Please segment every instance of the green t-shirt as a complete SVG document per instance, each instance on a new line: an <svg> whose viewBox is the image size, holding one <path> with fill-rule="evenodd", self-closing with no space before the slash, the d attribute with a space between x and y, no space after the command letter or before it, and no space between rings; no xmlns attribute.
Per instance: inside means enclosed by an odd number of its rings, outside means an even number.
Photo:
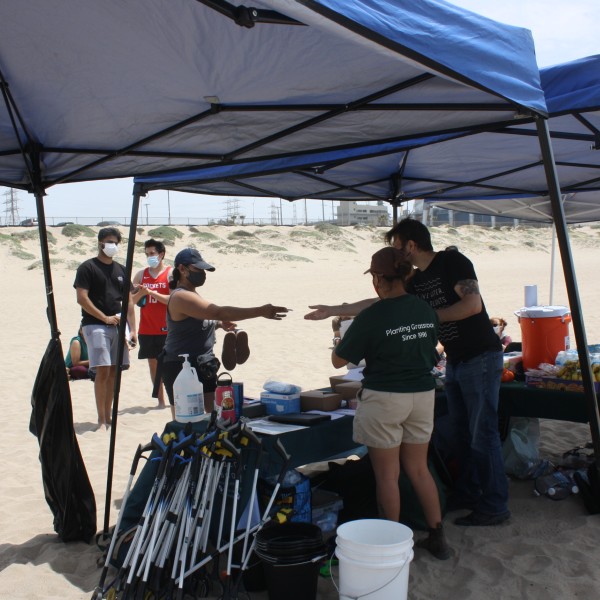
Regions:
<svg viewBox="0 0 600 600"><path fill-rule="evenodd" d="M338 356L356 365L365 358L366 366L363 372L363 387L377 391L399 392L401 393L434 390L435 384L431 371L435 363L435 350L438 338L438 320L435 311L424 301L413 295L408 294L400 297L380 300L360 313L354 320L335 350Z"/></svg>
<svg viewBox="0 0 600 600"><path fill-rule="evenodd" d="M74 340L79 341L81 349L80 354L80 360L84 361L89 359L87 345L83 337L78 335L72 338L69 344L69 349L65 358L65 365L69 368L73 367L71 356L70 348Z"/></svg>

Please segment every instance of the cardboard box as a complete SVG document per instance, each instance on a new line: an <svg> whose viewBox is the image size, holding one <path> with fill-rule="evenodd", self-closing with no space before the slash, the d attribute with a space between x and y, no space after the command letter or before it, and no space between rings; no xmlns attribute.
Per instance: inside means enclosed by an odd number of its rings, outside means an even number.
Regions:
<svg viewBox="0 0 600 600"><path fill-rule="evenodd" d="M319 390L300 392L301 410L304 411L314 410L327 411L337 410L341 405L342 398L340 394L333 392L327 392Z"/></svg>
<svg viewBox="0 0 600 600"><path fill-rule="evenodd" d="M334 392L335 390L336 392L336 386L343 383L346 383L351 380L349 380L346 378L342 376L330 376L329 378L330 382L330 386Z"/></svg>
<svg viewBox="0 0 600 600"><path fill-rule="evenodd" d="M300 412L300 394L277 394L269 392L261 392L261 403L265 405L267 415L296 413Z"/></svg>
<svg viewBox="0 0 600 600"><path fill-rule="evenodd" d="M551 377L530 376L526 374L526 385L529 387L534 387L558 391L577 392L583 393L583 382L580 380L569 380ZM600 392L600 382L594 382L594 386L596 393Z"/></svg>
<svg viewBox="0 0 600 600"><path fill-rule="evenodd" d="M357 393L362 387L361 382L355 381L346 381L346 382L338 384L335 389L336 393L341 395L342 399L346 400L350 400L356 398Z"/></svg>

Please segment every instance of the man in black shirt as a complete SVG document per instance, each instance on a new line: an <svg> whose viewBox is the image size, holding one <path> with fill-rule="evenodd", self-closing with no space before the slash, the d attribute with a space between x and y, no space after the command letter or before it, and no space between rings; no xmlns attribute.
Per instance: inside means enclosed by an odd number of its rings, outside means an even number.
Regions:
<svg viewBox="0 0 600 600"><path fill-rule="evenodd" d="M440 322L439 337L447 357L445 383L451 427L457 446L460 473L456 482L453 508L470 508L472 512L455 520L456 524L466 526L498 525L511 517L508 508L508 484L504 468L497 414L501 373L503 369L503 351L498 337L491 326L479 289L477 278L471 261L457 250L435 252L432 247L430 233L425 225L413 219L403 219L385 235L388 243L401 250L406 258L416 267L409 290L430 304L436 311Z"/></svg>
<svg viewBox="0 0 600 600"><path fill-rule="evenodd" d="M108 227L100 230L98 234L98 252L97 256L84 262L78 267L74 284L77 294L77 301L82 309L82 327L88 350L91 368L96 372L94 387L99 426L110 427L111 419L118 345L118 327L120 323L121 303L124 293L131 293L131 283L126 281L124 267L113 260L121 240L121 233L116 228ZM132 346L137 344L134 305L130 295L127 320L131 334L130 339ZM123 365L129 365L128 347L124 347Z"/></svg>

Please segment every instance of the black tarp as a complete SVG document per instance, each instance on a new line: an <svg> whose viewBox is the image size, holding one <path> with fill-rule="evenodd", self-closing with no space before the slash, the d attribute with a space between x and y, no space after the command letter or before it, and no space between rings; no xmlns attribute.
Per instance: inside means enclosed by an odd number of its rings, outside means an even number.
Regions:
<svg viewBox="0 0 600 600"><path fill-rule="evenodd" d="M58 339L52 339L48 345L38 371L31 398L32 410L29 429L38 439L40 448L39 457L41 463L44 492L49 506L54 516L54 528L61 540L65 542L74 541L90 542L96 531L96 504L94 494L84 464L74 430L70 391L60 343Z"/></svg>

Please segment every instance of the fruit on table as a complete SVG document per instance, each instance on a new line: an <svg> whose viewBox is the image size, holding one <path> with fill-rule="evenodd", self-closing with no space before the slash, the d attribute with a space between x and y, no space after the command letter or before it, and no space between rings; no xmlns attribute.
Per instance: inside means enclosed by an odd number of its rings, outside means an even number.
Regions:
<svg viewBox="0 0 600 600"><path fill-rule="evenodd" d="M501 382L509 382L514 381L515 376L514 372L508 369L504 369L501 376Z"/></svg>

